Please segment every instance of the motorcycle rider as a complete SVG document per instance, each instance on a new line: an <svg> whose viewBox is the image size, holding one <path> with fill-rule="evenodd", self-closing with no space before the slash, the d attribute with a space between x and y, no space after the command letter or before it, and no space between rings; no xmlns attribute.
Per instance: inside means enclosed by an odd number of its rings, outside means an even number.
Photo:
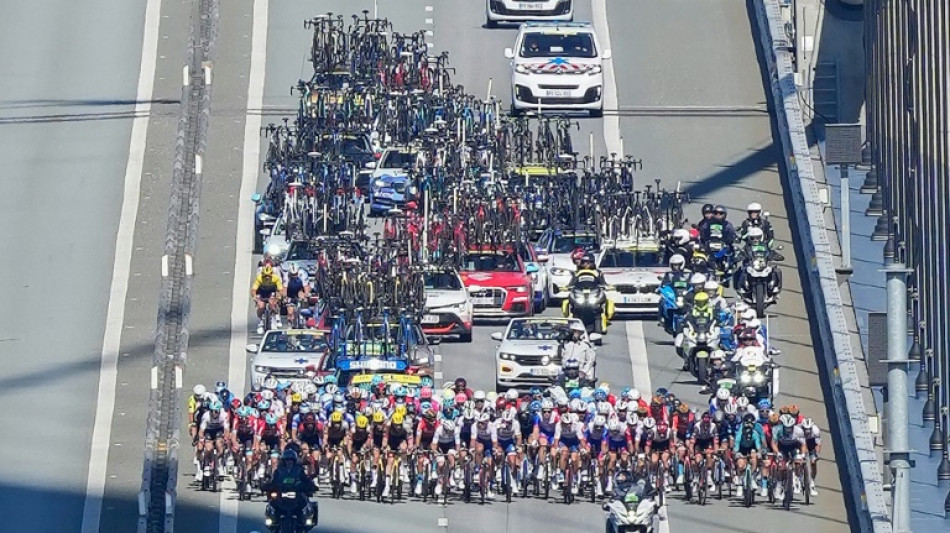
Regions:
<svg viewBox="0 0 950 533"><path fill-rule="evenodd" d="M760 228L763 231L765 244L772 249L774 242L774 231L769 221L762 216L762 205L754 202L749 204L747 208L747 218L743 220L738 231L738 235L741 240L746 240L749 230L754 227Z"/></svg>
<svg viewBox="0 0 950 533"><path fill-rule="evenodd" d="M691 290L684 295L684 307L688 313L690 308L693 306L695 297L698 294L704 292L704 287L707 280L707 275L700 273L693 273L689 279L690 288Z"/></svg>
<svg viewBox="0 0 950 533"><path fill-rule="evenodd" d="M686 262L685 256L679 254L675 254L670 257L669 262L670 271L666 273L661 281L661 287L671 287L676 294L685 294L689 286L689 278L690 274L684 270ZM659 326L665 326L671 319L670 313L674 310L665 306L662 297L658 304Z"/></svg>
<svg viewBox="0 0 950 533"><path fill-rule="evenodd" d="M698 231L702 234L708 225L712 222L713 218L713 212L714 208L713 204L707 203L702 206L702 218L695 226Z"/></svg>
<svg viewBox="0 0 950 533"><path fill-rule="evenodd" d="M713 217L700 229L700 239L702 243L708 247L712 241L716 241L721 242L723 246L731 247L736 239L736 231L732 224L726 219L727 215L727 211L725 207L721 205L716 205L713 209Z"/></svg>
<svg viewBox="0 0 950 533"><path fill-rule="evenodd" d="M666 241L665 255L671 259L676 255L680 255L684 257L691 257L694 247L688 230L683 228L673 229Z"/></svg>
<svg viewBox="0 0 950 533"><path fill-rule="evenodd" d="M570 290L579 283L588 283L592 282L601 287L606 287L607 285L602 273L596 269L593 253L589 252L585 252L577 264L578 268L575 272L567 288Z"/></svg>
<svg viewBox="0 0 950 533"><path fill-rule="evenodd" d="M292 449L287 449L283 453L271 480L264 487L265 492L296 492L296 506L294 512L299 514L298 519L309 515L313 515L313 526L317 525L317 506L315 502L310 502L308 497L314 493L316 488L312 481L306 474L303 468L298 462L297 453ZM273 518L275 513L270 503L265 511L268 517Z"/></svg>
<svg viewBox="0 0 950 533"><path fill-rule="evenodd" d="M566 359L562 367L562 371L556 379L555 383L566 391L583 388L584 387L593 386L594 382L586 375L581 372L580 362L575 359Z"/></svg>
<svg viewBox="0 0 950 533"><path fill-rule="evenodd" d="M585 336L585 327L579 322L572 320L568 334L569 336L563 344L561 355L561 361L577 361L581 375L585 378L590 378L594 376L595 363L595 350L593 346Z"/></svg>
<svg viewBox="0 0 950 533"><path fill-rule="evenodd" d="M762 228L753 226L749 228L745 236L745 244L736 254L736 260L741 263L751 259L758 255L763 255L769 262L782 261L785 259L783 255L773 250L765 241L765 234ZM775 277L776 291L780 293L782 286L782 276L781 269L774 267L772 271Z"/></svg>
<svg viewBox="0 0 950 533"><path fill-rule="evenodd" d="M710 364L707 370L707 382L700 391L700 393L708 393L712 392L711 385L718 383L719 380L730 376L730 369L726 364L725 360L726 356L725 351L718 349L711 352L709 360Z"/></svg>

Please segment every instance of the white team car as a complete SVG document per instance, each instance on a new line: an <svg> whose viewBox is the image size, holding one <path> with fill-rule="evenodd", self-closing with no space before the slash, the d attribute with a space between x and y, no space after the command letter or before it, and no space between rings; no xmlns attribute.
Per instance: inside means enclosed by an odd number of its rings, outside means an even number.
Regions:
<svg viewBox="0 0 950 533"><path fill-rule="evenodd" d="M266 377L271 376L279 381L300 382L305 383L311 381L327 351L327 345L321 332L314 330L271 330L266 332L260 344L248 344L245 351L253 355L251 363L251 382L253 386L260 386Z"/></svg>
<svg viewBox="0 0 950 533"><path fill-rule="evenodd" d="M458 335L461 342L472 342L473 305L470 297L457 271L449 268L441 269L432 268L424 272L425 290L425 312L421 321L422 329L427 336L437 336Z"/></svg>
<svg viewBox="0 0 950 533"><path fill-rule="evenodd" d="M568 334L572 323L584 325L578 318L533 317L512 319L504 332L495 332L491 334L491 339L502 342L496 350L496 391L501 392L510 388L551 385L560 372L562 362L559 352L559 337ZM583 334L592 343L602 338L598 333Z"/></svg>
<svg viewBox="0 0 950 533"><path fill-rule="evenodd" d="M486 26L490 28L497 26L499 22L521 22L542 20L551 21L573 21L574 0L486 0Z"/></svg>
<svg viewBox="0 0 950 533"><path fill-rule="evenodd" d="M622 314L656 315L660 298L657 290L663 277L670 269L662 261L662 256L656 243L651 240L637 244L619 245L612 247L606 247L597 257L597 265L608 286L607 297L614 305L615 313Z"/></svg>
<svg viewBox="0 0 950 533"><path fill-rule="evenodd" d="M588 110L592 116L601 116L603 111L603 61L611 57L610 50L601 48L591 23L578 22L553 23L528 22L522 25L516 38L514 48L507 48L504 55L511 60L512 76L511 112L515 114L527 110L537 110L540 106L542 110Z"/></svg>

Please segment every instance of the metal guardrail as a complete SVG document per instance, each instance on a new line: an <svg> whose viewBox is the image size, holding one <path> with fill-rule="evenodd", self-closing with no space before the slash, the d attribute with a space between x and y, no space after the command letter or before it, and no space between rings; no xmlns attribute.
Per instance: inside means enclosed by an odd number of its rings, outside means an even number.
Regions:
<svg viewBox="0 0 950 533"><path fill-rule="evenodd" d="M137 529L138 533L173 533L174 527L182 398L181 391L189 334L187 327L191 309L191 289L194 253L196 246L202 171L202 158L205 151L211 100L211 59L217 35L217 22L219 15L219 0L196 0L192 13L179 119L162 265L162 276L148 410L141 491L139 495L139 518Z"/></svg>
<svg viewBox="0 0 950 533"><path fill-rule="evenodd" d="M850 340L826 228L794 78L793 57L781 25L782 15L779 0L753 0L760 42L765 60L778 122L787 175L787 190L791 197L798 226L802 249L814 252L814 259L801 264L810 286L818 290L811 291L811 308L815 314L820 339L816 348L825 375L833 378L831 385L832 401L839 431L839 445L845 456L839 465L848 469L850 505L857 521L856 530L862 532L887 533L892 532L883 491L883 483L865 408L856 360L851 350Z"/></svg>

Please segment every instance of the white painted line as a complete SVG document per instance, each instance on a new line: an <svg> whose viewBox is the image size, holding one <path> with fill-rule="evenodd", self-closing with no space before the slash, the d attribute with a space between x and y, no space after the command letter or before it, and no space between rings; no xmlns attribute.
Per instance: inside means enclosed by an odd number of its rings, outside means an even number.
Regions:
<svg viewBox="0 0 950 533"><path fill-rule="evenodd" d="M182 69L182 72L183 86L189 86L190 84L190 69L189 65L184 65Z"/></svg>
<svg viewBox="0 0 950 533"><path fill-rule="evenodd" d="M434 36L434 31L432 30L426 30L425 34L430 37L433 36Z"/></svg>
<svg viewBox="0 0 950 533"><path fill-rule="evenodd" d="M160 22L161 0L147 0L138 85L130 139L129 154L124 180L123 196L117 233L112 275L100 363L96 408L88 467L81 527L81 533L99 533L117 385L117 365L123 325L140 191L157 57L158 33Z"/></svg>
<svg viewBox="0 0 950 533"><path fill-rule="evenodd" d="M151 366L150 379L151 389L153 390L157 389L158 385L158 366Z"/></svg>
<svg viewBox="0 0 950 533"><path fill-rule="evenodd" d="M666 502L663 507L658 511L658 521L659 523L657 529L658 533L670 533L669 516L669 508Z"/></svg>
<svg viewBox="0 0 950 533"><path fill-rule="evenodd" d="M182 388L183 382L183 370L180 365L176 365L175 370L175 385L177 389ZM182 360L186 359L183 353Z"/></svg>
<svg viewBox="0 0 950 533"><path fill-rule="evenodd" d="M434 355L434 361L437 362L442 362L443 358L443 357L441 354L437 353L435 354Z"/></svg>
<svg viewBox="0 0 950 533"><path fill-rule="evenodd" d="M620 152L621 148L620 136L619 117L615 112L619 107L618 102L618 95L613 65L613 60L607 60L603 62L604 76L604 93L603 98L605 111L609 111L613 113L604 116L604 138L608 153L616 153L622 156ZM610 37L607 13L606 0L592 0L593 25L602 44L605 49L610 49Z"/></svg>
<svg viewBox="0 0 950 533"><path fill-rule="evenodd" d="M633 320L625 321L628 346L628 352L630 360L634 386L646 397L652 394L653 391L648 360L646 340L644 334L642 322Z"/></svg>
<svg viewBox="0 0 950 533"><path fill-rule="evenodd" d="M185 272L186 276L193 276L193 258L191 254L185 254Z"/></svg>
<svg viewBox="0 0 950 533"><path fill-rule="evenodd" d="M429 5L425 6L425 11L427 12L431 12L434 10L433 6Z"/></svg>
<svg viewBox="0 0 950 533"><path fill-rule="evenodd" d="M169 276L169 257L167 254L162 256L161 261L161 274L163 278Z"/></svg>
<svg viewBox="0 0 950 533"><path fill-rule="evenodd" d="M204 74L204 81L205 85L211 85L212 81L212 75L211 66L209 65L205 65L203 66Z"/></svg>
<svg viewBox="0 0 950 533"><path fill-rule="evenodd" d="M426 18L425 20L425 24L431 25L434 24L434 19L432 18Z"/></svg>
<svg viewBox="0 0 950 533"><path fill-rule="evenodd" d="M199 175L203 173L203 159L201 155L196 154L195 157L195 173Z"/></svg>
<svg viewBox="0 0 950 533"><path fill-rule="evenodd" d="M437 380L442 380L444 376L442 371L435 371L434 374L434 379Z"/></svg>
<svg viewBox="0 0 950 533"><path fill-rule="evenodd" d="M238 197L238 211L231 315L231 332L228 365L228 383L240 398L246 381L247 357L244 348L247 342L248 314L249 299L248 295L251 273L253 218L253 205L250 199L258 181L260 162L260 140L259 133L263 115L249 112L246 117L243 152L243 166L240 190ZM263 105L269 4L269 0L255 0L253 8L251 54L247 103L246 109L261 109ZM239 502L227 491L222 491L219 498L219 533L237 533Z"/></svg>

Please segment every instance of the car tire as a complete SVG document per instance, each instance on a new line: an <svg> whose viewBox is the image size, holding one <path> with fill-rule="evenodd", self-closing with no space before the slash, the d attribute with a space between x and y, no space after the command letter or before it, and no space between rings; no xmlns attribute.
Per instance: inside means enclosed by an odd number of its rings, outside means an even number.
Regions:
<svg viewBox="0 0 950 533"><path fill-rule="evenodd" d="M509 114L514 117L519 117L523 115L524 111L516 107L514 101L512 101L510 109Z"/></svg>
<svg viewBox="0 0 950 533"><path fill-rule="evenodd" d="M254 238L253 243L253 254L259 254L263 253L263 236L260 232L260 228L255 226Z"/></svg>
<svg viewBox="0 0 950 533"><path fill-rule="evenodd" d="M595 118L599 118L603 117L603 110L602 108L600 109L594 109L589 111L590 117Z"/></svg>
<svg viewBox="0 0 950 533"><path fill-rule="evenodd" d="M473 331L469 330L468 331L459 335L459 341L463 343L471 343L472 341L472 332Z"/></svg>
<svg viewBox="0 0 950 533"><path fill-rule="evenodd" d="M487 28L492 29L498 28L498 22L492 20L486 16L486 21L484 26Z"/></svg>

